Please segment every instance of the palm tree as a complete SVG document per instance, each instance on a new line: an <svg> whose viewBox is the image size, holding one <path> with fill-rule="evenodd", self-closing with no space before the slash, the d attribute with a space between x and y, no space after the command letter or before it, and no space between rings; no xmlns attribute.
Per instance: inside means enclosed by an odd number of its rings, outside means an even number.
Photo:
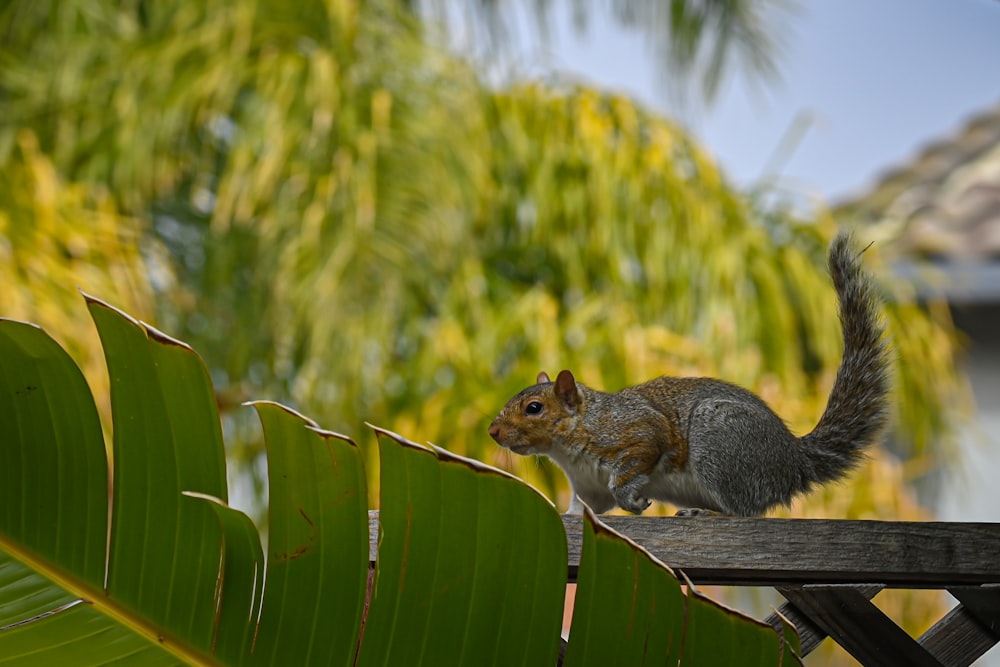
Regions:
<svg viewBox="0 0 1000 667"><path fill-rule="evenodd" d="M83 239L94 248L104 233L89 212L98 209L116 228L113 264L122 275L109 288L102 265L59 276L62 291L75 284L154 312L157 323L181 334L212 360L226 430L234 435L233 455L252 469L262 452L256 426L238 402L261 395L286 400L354 433L367 418L512 469L552 494L566 494L561 475L545 463L505 459L483 434L494 411L541 369L572 367L591 384L612 389L662 373L703 373L724 377L760 392L801 432L818 417L840 353L835 304L822 265L833 221L756 210L679 127L623 98L584 88L520 84L496 91L482 84L474 68L432 44L414 14L399 2L192 2L176 8L151 3L53 2L13 2L1 10L0 165L9 176L33 159L53 176L2 190L0 235L23 261L50 247L24 238ZM936 450L946 438L958 387L947 319L901 298L887 308L899 354L922 362L898 366L898 442L905 456ZM817 512L912 514L910 506L863 491L875 484L901 484L900 467L877 456L849 504L836 492L818 496ZM729 3L672 3L678 25L719 26L721 20L694 20L700 6L750 20L754 11L722 12ZM44 224L48 192L83 202L57 227ZM42 290L25 271L13 271L5 284ZM47 311L22 297L22 318ZM56 252L47 261L78 266Z"/></svg>
<svg viewBox="0 0 1000 667"><path fill-rule="evenodd" d="M640 36L659 63L662 81L669 89L692 88L699 90L704 101L712 102L725 78L734 70L741 71L752 81L767 82L777 77L784 44L785 19L792 13L793 3L788 0L711 0L704 2L644 0L576 0L560 7L571 14L572 27L579 33L600 29L600 21L610 19L622 28ZM458 4L440 0L419 3L407 0L406 4L444 27L453 40L460 40L462 47L488 60L505 60L507 55L517 50L517 38L526 18L531 30L544 39L549 39L557 7L547 0L479 0Z"/></svg>

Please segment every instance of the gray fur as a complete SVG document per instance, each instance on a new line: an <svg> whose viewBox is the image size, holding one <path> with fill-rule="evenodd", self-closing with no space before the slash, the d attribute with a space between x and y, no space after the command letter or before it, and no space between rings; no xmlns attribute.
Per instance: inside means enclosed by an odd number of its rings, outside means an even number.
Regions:
<svg viewBox="0 0 1000 667"><path fill-rule="evenodd" d="M862 461L864 449L880 436L887 422L889 386L889 356L872 283L861 267L848 235L842 233L832 244L829 255L830 270L839 300L844 343L843 357L825 411L814 430L800 439L792 435L779 417L762 400L750 392L724 382L704 379L678 404L676 391L670 392L670 400L656 407L677 413L682 429L687 431L689 452L688 471L701 483L706 501L694 506L734 515L757 516L776 506L788 504L795 495L807 492L815 485L839 479ZM637 391L656 404L655 383L691 382L682 378L663 378L626 391ZM648 496L687 505L683 498L669 498L655 492Z"/></svg>
<svg viewBox="0 0 1000 667"><path fill-rule="evenodd" d="M825 412L812 432L798 439L756 394L717 379L662 377L612 394L597 391L575 382L571 373L563 371L554 383L543 372L536 383L510 400L490 427L490 434L500 444L522 454L547 454L567 473L576 495L599 513L617 506L639 514L655 499L690 508L685 514L701 514L706 510L733 515L757 516L820 484L841 478L862 460L864 449L876 440L887 422L889 383L889 356L873 287L846 233L835 238L829 253L829 265L839 303L845 350ZM581 510L575 497L572 509Z"/></svg>

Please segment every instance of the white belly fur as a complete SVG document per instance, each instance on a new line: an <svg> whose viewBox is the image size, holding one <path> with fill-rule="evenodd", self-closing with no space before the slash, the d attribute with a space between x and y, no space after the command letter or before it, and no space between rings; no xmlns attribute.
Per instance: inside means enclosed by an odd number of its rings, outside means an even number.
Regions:
<svg viewBox="0 0 1000 667"><path fill-rule="evenodd" d="M561 452L557 453L553 452L549 455L560 467L568 477L575 497L569 509L570 514L582 513L582 508L576 500L577 496L585 502L595 513L602 513L615 507L616 502L608 487L609 473L598 466L595 460L586 456Z"/></svg>

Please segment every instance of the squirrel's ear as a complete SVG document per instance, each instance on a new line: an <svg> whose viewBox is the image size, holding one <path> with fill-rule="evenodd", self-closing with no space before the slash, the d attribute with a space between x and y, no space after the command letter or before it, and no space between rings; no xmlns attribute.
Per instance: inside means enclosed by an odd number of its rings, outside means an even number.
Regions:
<svg viewBox="0 0 1000 667"><path fill-rule="evenodd" d="M562 370L558 375L555 384L555 392L562 402L568 407L574 408L580 404L580 398L574 376L569 370Z"/></svg>
<svg viewBox="0 0 1000 667"><path fill-rule="evenodd" d="M536 383L538 384L547 383L551 382L549 376L543 371L537 375Z"/></svg>

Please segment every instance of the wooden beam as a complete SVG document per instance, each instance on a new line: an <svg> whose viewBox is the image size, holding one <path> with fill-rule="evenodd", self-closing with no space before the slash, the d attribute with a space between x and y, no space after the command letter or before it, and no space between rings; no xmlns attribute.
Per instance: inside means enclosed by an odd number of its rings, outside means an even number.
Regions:
<svg viewBox="0 0 1000 667"><path fill-rule="evenodd" d="M943 663L952 667L965 667L970 665L1000 641L1000 585L986 585L977 587L949 587L949 592L960 603L926 632L919 640L922 645Z"/></svg>
<svg viewBox="0 0 1000 667"><path fill-rule="evenodd" d="M636 542L668 566L681 571L694 583L715 585L776 586L789 601L779 611L799 628L804 656L829 635L865 665L968 665L1000 640L1000 523L901 522L704 517L642 517L602 516L604 524ZM868 600L885 586L901 588L947 588L960 603L917 641L910 637ZM575 580L582 549L582 518L568 515L562 517L567 536L569 581ZM378 538L378 511L369 511L369 549L371 565L376 562ZM767 621L780 625L776 615Z"/></svg>
<svg viewBox="0 0 1000 667"><path fill-rule="evenodd" d="M920 644L943 664L949 667L967 667L997 644L997 639L989 634L964 605L959 604L923 634L919 639Z"/></svg>
<svg viewBox="0 0 1000 667"><path fill-rule="evenodd" d="M823 628L818 625L805 613L800 610L790 602L786 602L776 612L769 615L765 622L772 626L778 632L782 632L782 624L778 614L784 617L794 625L799 636L800 641L801 657L806 656L816 649L829 635ZM868 600L872 598L885 587L879 585L865 585L856 587L856 590Z"/></svg>
<svg viewBox="0 0 1000 667"><path fill-rule="evenodd" d="M779 610L799 628L805 655L828 635L865 665L968 665L1000 640L1000 524L714 517L654 517L602 516L600 521L629 538L675 570L681 570L693 582L706 585L775 586L790 602ZM897 588L947 588L961 604L915 641L868 600L885 586ZM569 556L568 578L575 581L583 541L581 516L563 516ZM369 511L369 557L373 566L378 552L378 511Z"/></svg>
<svg viewBox="0 0 1000 667"><path fill-rule="evenodd" d="M959 601L982 625L984 629L996 641L1000 641L1000 584L989 584L984 586L972 587L948 587L949 593Z"/></svg>
<svg viewBox="0 0 1000 667"><path fill-rule="evenodd" d="M854 587L841 585L825 586L804 585L800 587L778 589L784 596L862 664L868 667L878 666L893 667L900 665L916 667L936 667L943 664L898 626Z"/></svg>
<svg viewBox="0 0 1000 667"><path fill-rule="evenodd" d="M655 517L601 516L601 520L616 531L634 540L671 568L683 570L693 582L707 585L792 586L800 584L879 584L899 588L940 588L1000 583L1000 523L905 522L711 517ZM578 516L563 516L569 551L569 578L574 581L582 547L582 519ZM377 552L378 511L370 511L370 557L373 563Z"/></svg>
<svg viewBox="0 0 1000 667"><path fill-rule="evenodd" d="M1000 582L1000 524L972 523L906 522L710 517L631 517L609 516L601 518L607 525L638 543L670 567L683 570L694 582L705 584L747 585L818 584L884 584L890 587L915 588L935 588L949 585ZM581 518L563 516L569 542L571 571L579 559Z"/></svg>

